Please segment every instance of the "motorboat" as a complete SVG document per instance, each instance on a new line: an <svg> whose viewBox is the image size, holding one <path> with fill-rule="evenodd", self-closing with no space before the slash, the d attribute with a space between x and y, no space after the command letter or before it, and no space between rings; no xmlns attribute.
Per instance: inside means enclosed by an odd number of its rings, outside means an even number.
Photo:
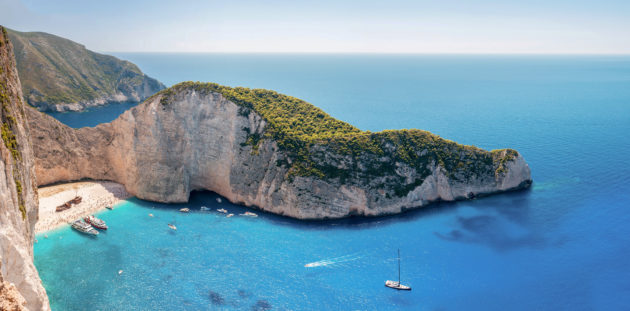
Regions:
<svg viewBox="0 0 630 311"><path fill-rule="evenodd" d="M246 211L248 212L246 212L240 215L243 215L241 216L254 217L258 217L258 215L252 212Z"/></svg>
<svg viewBox="0 0 630 311"><path fill-rule="evenodd" d="M223 213L227 213L227 210L222 208L221 209L217 209L217 211Z"/></svg>
<svg viewBox="0 0 630 311"><path fill-rule="evenodd" d="M98 229L106 230L109 228L108 227L104 221L92 215L90 215L88 216L83 218L84 221L89 224Z"/></svg>
<svg viewBox="0 0 630 311"><path fill-rule="evenodd" d="M201 206L200 209L202 211L210 211L211 209L205 206Z"/></svg>
<svg viewBox="0 0 630 311"><path fill-rule="evenodd" d="M173 230L177 230L176 226L171 224L168 224L168 227Z"/></svg>
<svg viewBox="0 0 630 311"><path fill-rule="evenodd" d="M228 218L233 216L235 215L231 213L225 216L228 217Z"/></svg>
<svg viewBox="0 0 630 311"><path fill-rule="evenodd" d="M80 219L71 223L72 228L80 232L91 235L97 235L100 233L95 229L90 225L90 224L86 222L81 219Z"/></svg>
<svg viewBox="0 0 630 311"><path fill-rule="evenodd" d="M217 198L216 200L218 203L222 203L222 199L221 198Z"/></svg>
<svg viewBox="0 0 630 311"><path fill-rule="evenodd" d="M385 283L385 286L393 289L400 290L411 290L411 287L406 285L401 284L400 277L400 250L398 250L398 281L387 280Z"/></svg>
<svg viewBox="0 0 630 311"><path fill-rule="evenodd" d="M182 208L178 211L185 213L191 212L190 211L190 209L188 208Z"/></svg>

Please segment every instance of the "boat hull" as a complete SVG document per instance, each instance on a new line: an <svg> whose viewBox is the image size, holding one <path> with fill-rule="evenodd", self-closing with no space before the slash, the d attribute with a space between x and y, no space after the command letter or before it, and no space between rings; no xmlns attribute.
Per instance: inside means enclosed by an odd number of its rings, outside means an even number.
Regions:
<svg viewBox="0 0 630 311"><path fill-rule="evenodd" d="M385 281L385 286L393 289L400 290L411 290L411 287L409 286L404 285L394 281L387 281L386 283Z"/></svg>
<svg viewBox="0 0 630 311"><path fill-rule="evenodd" d="M95 228L103 230L107 230L108 228L108 227L102 220L96 221L97 220L93 221L90 217L86 217L85 216L84 221L89 224Z"/></svg>

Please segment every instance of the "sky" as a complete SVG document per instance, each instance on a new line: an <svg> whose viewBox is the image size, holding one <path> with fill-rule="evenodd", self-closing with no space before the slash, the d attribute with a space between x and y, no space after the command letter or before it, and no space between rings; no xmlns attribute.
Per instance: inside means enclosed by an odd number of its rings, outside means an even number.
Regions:
<svg viewBox="0 0 630 311"><path fill-rule="evenodd" d="M168 0L115 0L101 1L79 0L0 0L0 24L19 31L42 31L58 35L80 43L92 50L104 52L246 52L331 53L530 54L630 54L630 0L531 0L509 1L487 0L414 0L365 0L361 1L335 0L304 1L296 0L230 0L216 1Z"/></svg>

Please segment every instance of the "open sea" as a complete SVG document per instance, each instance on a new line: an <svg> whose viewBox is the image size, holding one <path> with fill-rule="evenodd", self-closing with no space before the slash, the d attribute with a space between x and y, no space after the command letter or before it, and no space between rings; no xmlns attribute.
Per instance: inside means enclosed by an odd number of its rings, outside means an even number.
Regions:
<svg viewBox="0 0 630 311"><path fill-rule="evenodd" d="M117 57L134 62L147 74L169 85L188 80L217 82L224 85L271 89L307 100L332 115L365 130L420 128L458 142L488 149L511 147L520 151L530 165L534 185L528 190L457 203L444 203L390 217L317 222L303 222L259 212L258 219L238 215L248 210L225 201L218 203L216 193L195 192L188 204L168 205L134 199L99 214L111 228L96 238L85 237L66 227L37 236L34 259L54 310L630 310L630 56L512 56L220 54L168 54L114 53ZM132 103L122 106L106 106L83 113L60 113L53 116L74 127L92 126L115 118ZM384 287L384 280L397 278L396 249L401 251L402 282L413 287L411 292L398 292ZM215 210L222 207L237 216L229 218ZM192 210L188 215L177 212L184 205ZM169 230L167 223L176 224L178 231ZM212 212L199 211L200 206L211 207Z"/></svg>

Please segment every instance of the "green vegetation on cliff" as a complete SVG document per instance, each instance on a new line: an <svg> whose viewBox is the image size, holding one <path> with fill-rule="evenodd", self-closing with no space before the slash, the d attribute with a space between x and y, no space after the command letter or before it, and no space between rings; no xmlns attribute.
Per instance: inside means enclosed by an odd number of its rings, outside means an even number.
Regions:
<svg viewBox="0 0 630 311"><path fill-rule="evenodd" d="M222 86L214 83L183 82L157 94L162 96L161 103L166 106L178 92L188 89L193 89L199 92L217 92L241 107L241 114L247 115L251 111L258 113L268 123L262 137L250 135L246 141L255 148L263 139L273 139L281 150L288 152L292 159L289 174L293 176L316 176L321 178L360 179L371 179L388 176L399 176L397 189L393 189L396 195L403 196L421 183L430 174L432 166L439 165L450 178L465 180L472 178L490 177L507 172L505 163L515 157L516 151L509 149L495 150L491 152L472 146L461 145L425 131L415 129L403 130L387 130L375 133L361 130L347 123L333 118L320 109L302 100L269 90ZM407 164L418 173L407 176L396 171L400 169L397 163ZM339 155L341 159L324 159L326 153Z"/></svg>
<svg viewBox="0 0 630 311"><path fill-rule="evenodd" d="M144 75L137 66L127 61L120 60L112 56L100 54L87 50L84 46L64 38L41 32L20 32L9 29L8 34L14 46L14 53L25 99L31 105L41 110L49 110L52 105L103 100L118 94L129 96L136 94L142 99L164 88L160 82Z"/></svg>
<svg viewBox="0 0 630 311"><path fill-rule="evenodd" d="M6 29L1 26L2 38L0 38L0 69L0 102L1 108L0 112L1 128L1 136L5 146L11 154L13 161L13 175L18 201L18 205L23 219L26 219L26 210L22 193L21 175L17 167L17 163L23 160L19 149L19 145L14 130L17 126L17 121L13 114L11 107L11 97L17 98L16 94L9 94L8 82L11 68L5 66L10 62L7 50L10 45ZM16 104L21 105L21 103Z"/></svg>

